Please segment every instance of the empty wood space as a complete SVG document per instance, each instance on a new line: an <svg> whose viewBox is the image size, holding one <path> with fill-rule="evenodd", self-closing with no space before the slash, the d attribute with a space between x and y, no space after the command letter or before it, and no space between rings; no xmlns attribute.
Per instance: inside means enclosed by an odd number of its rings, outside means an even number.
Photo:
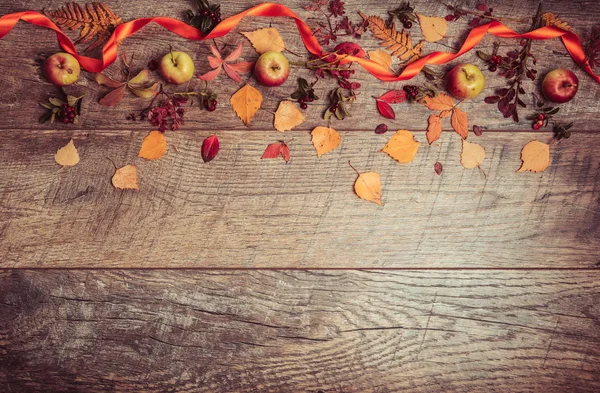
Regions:
<svg viewBox="0 0 600 393"><path fill-rule="evenodd" d="M488 80L483 94L460 104L471 124L483 126L483 136L468 136L487 150L481 170L461 167L461 141L446 121L441 139L429 147L424 133L430 111L420 104L397 104L395 121L379 116L373 97L408 84L425 84L422 74L410 82L382 83L357 66L355 79L362 84L350 118L331 123L342 135L341 147L318 159L309 134L314 127L328 124L321 118L333 81L317 83L318 99L304 112L307 120L293 131L281 133L273 129L273 110L296 89L296 77L312 78L307 70L294 65L287 83L273 89L258 85L251 75L238 84L222 75L209 85L218 95L217 111L209 113L193 105L186 108L185 123L178 132L167 131L168 149L164 158L151 162L136 157L143 138L154 128L147 122L126 119L149 103L130 94L115 108L100 107L98 100L108 92L85 71L78 83L65 89L71 95L85 95L80 125L37 123L44 110L39 104L61 92L42 75L41 63L60 49L53 32L22 22L0 42L0 231L0 392L211 392L378 393L407 392L600 392L600 179L600 86L574 64L559 39L533 42L540 77L525 88L538 94L542 76L554 67L569 67L579 76L580 88L575 100L562 105L556 120L575 123L571 137L552 144L550 168L541 173L518 173L521 149L529 140L551 141L550 127L535 132L525 116L533 112L531 95L525 95L520 124L512 122L483 100L506 82L471 51L459 60L480 66ZM208 42L187 41L151 24L123 42L118 51L132 58L136 71L173 48L191 53L198 74L208 71ZM252 61L258 56L240 32L271 26L280 30L294 62L308 57L291 19L256 17L246 19L230 34L217 40L218 45L245 43L241 60ZM560 16L586 41L600 14L600 1L543 1L543 9ZM106 1L125 21L148 16L183 17L194 1ZM488 0L494 15L518 32L529 31L538 1ZM234 113L228 99L247 80L264 94L263 106L247 128ZM402 165L380 151L397 129L410 129L421 144L414 162ZM361 200L352 192L356 174L348 162L360 170L381 173L384 207ZM446 39L425 45L425 52L457 50L465 39L471 15L450 23ZM445 4L476 11L477 0L434 1L410 1L418 14L442 17L450 13ZM399 3L347 0L344 7L351 21L359 22L358 11L383 17ZM130 163L139 167L140 191L115 190L110 181L116 167ZM0 3L0 15L25 10L53 9L67 3L16 0ZM73 137L82 160L77 166L61 169L52 156ZM291 147L291 162L259 159L267 145L284 139ZM222 149L215 160L205 165L200 154L203 139L217 133ZM309 0L282 1L314 28L324 16L304 9ZM519 47L519 41L485 37L478 48L490 52L497 40L500 54ZM261 2L236 0L220 3L224 18ZM205 83L195 78L185 86L164 86L171 91L201 90ZM368 50L381 48L368 31L357 43ZM105 71L118 80L122 67L119 61ZM380 136L373 131L382 122L391 130ZM410 31L416 41L422 38L417 22ZM445 165L441 177L434 173L434 162ZM431 68L444 73L455 63Z"/></svg>

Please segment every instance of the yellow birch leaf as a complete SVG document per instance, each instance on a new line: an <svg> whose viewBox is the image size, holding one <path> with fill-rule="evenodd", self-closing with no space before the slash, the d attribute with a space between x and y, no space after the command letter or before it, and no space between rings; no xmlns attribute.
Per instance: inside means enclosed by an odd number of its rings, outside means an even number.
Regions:
<svg viewBox="0 0 600 393"><path fill-rule="evenodd" d="M128 164L123 167L116 169L115 173L112 178L112 183L115 188L122 189L132 189L139 190L138 183L137 169L134 165Z"/></svg>
<svg viewBox="0 0 600 393"><path fill-rule="evenodd" d="M250 41L252 45L259 54L262 54L269 51L274 51L281 52L285 49L285 45L283 40L276 28L264 28L249 32L242 32L243 35Z"/></svg>
<svg viewBox="0 0 600 393"><path fill-rule="evenodd" d="M341 141L341 135L335 130L331 128L319 126L313 129L311 133L312 137L312 142L317 152L317 156L320 157L325 154L333 150L338 147Z"/></svg>
<svg viewBox="0 0 600 393"><path fill-rule="evenodd" d="M540 172L546 170L550 163L550 147L548 144L537 141L534 140L526 144L521 151L522 166L516 171L519 172L527 171Z"/></svg>
<svg viewBox="0 0 600 393"><path fill-rule="evenodd" d="M453 109L454 105L454 100L451 96L444 94L439 94L434 97L425 96L424 103L427 108L431 110L448 111Z"/></svg>
<svg viewBox="0 0 600 393"><path fill-rule="evenodd" d="M155 160L161 158L165 154L166 150L167 142L165 137L163 133L156 130L152 131L145 137L141 147L137 156L148 160Z"/></svg>
<svg viewBox="0 0 600 393"><path fill-rule="evenodd" d="M376 50L368 51L369 58L373 61L389 69L391 69L392 65L392 57L387 51L379 49L380 50Z"/></svg>
<svg viewBox="0 0 600 393"><path fill-rule="evenodd" d="M438 140L441 135L443 129L440 116L435 114L431 114L428 119L428 125L426 135L428 142L430 145L437 140Z"/></svg>
<svg viewBox="0 0 600 393"><path fill-rule="evenodd" d="M55 160L59 165L66 166L73 166L79 163L80 159L78 152L74 144L73 138L71 139L68 144L64 146L57 151L55 155Z"/></svg>
<svg viewBox="0 0 600 393"><path fill-rule="evenodd" d="M275 129L281 132L291 130L295 127L301 124L305 121L305 118L301 111L289 100L283 100L279 105L274 118L274 125Z"/></svg>
<svg viewBox="0 0 600 393"><path fill-rule="evenodd" d="M417 152L420 143L414 139L414 135L410 131L404 130L398 130L391 138L381 151L386 153L401 163L408 163L412 162Z"/></svg>
<svg viewBox="0 0 600 393"><path fill-rule="evenodd" d="M451 121L451 125L454 130L460 135L462 139L466 139L469 131L468 126L468 122L467 113L455 107L452 111Z"/></svg>
<svg viewBox="0 0 600 393"><path fill-rule="evenodd" d="M380 177L379 173L373 172L367 172L359 174L359 175L354 184L354 188L355 192L360 198L377 204L383 206L381 199L382 195L382 191L381 186Z"/></svg>
<svg viewBox="0 0 600 393"><path fill-rule="evenodd" d="M249 125L250 121L261 106L263 98L260 91L248 84L246 85L233 94L230 101L235 112L245 125Z"/></svg>
<svg viewBox="0 0 600 393"><path fill-rule="evenodd" d="M444 18L438 17L430 17L419 14L416 15L418 19L424 39L429 42L435 42L445 37L447 30L447 22Z"/></svg>
<svg viewBox="0 0 600 393"><path fill-rule="evenodd" d="M485 157L485 149L481 145L473 143L463 140L462 142L461 163L465 168L470 169L480 166L483 161Z"/></svg>

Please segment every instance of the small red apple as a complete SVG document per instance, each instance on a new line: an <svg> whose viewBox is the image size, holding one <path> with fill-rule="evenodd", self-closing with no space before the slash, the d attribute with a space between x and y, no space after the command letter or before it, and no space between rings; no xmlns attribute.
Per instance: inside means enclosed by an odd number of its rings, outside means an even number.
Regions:
<svg viewBox="0 0 600 393"><path fill-rule="evenodd" d="M269 51L262 54L255 63L254 70L254 75L258 82L266 86L278 86L284 83L287 79L289 75L289 63L286 57L282 53L274 51Z"/></svg>
<svg viewBox="0 0 600 393"><path fill-rule="evenodd" d="M578 90L578 85L579 83L578 78L571 70L563 68L555 69L547 73L542 83L542 91L545 97L549 100L556 103L564 103L570 101L576 94Z"/></svg>
<svg viewBox="0 0 600 393"><path fill-rule="evenodd" d="M63 52L59 52L47 58L43 67L45 75L50 82L58 86L65 86L70 85L76 82L80 75L80 67L79 63L75 57L68 53Z"/></svg>
<svg viewBox="0 0 600 393"><path fill-rule="evenodd" d="M159 64L159 71L161 75L167 82L175 84L181 84L187 82L193 77L195 68L193 60L187 53L179 51L171 51L162 58Z"/></svg>
<svg viewBox="0 0 600 393"><path fill-rule="evenodd" d="M447 74L447 83L446 85L448 92L457 98L462 99L473 98L480 94L485 85L485 77L477 66L470 64L458 64Z"/></svg>

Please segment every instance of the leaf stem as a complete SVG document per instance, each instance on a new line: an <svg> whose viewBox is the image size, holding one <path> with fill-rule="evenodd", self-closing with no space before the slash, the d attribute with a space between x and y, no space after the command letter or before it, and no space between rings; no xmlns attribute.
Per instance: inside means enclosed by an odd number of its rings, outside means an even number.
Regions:
<svg viewBox="0 0 600 393"><path fill-rule="evenodd" d="M360 172L351 164L350 160L348 160L348 165L355 171L358 176L360 176Z"/></svg>

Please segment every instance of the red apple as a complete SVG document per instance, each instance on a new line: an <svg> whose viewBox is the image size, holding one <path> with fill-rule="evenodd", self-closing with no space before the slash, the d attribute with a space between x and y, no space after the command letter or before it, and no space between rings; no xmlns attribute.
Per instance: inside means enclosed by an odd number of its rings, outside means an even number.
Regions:
<svg viewBox="0 0 600 393"><path fill-rule="evenodd" d="M485 77L477 66L470 64L458 64L447 75L447 85L446 85L448 92L457 98L462 99L473 98L480 94L485 85Z"/></svg>
<svg viewBox="0 0 600 393"><path fill-rule="evenodd" d="M53 55L47 58L44 64L44 72L48 80L52 83L58 86L65 86L70 85L76 82L80 75L80 67L79 63L75 57L68 53L61 52Z"/></svg>
<svg viewBox="0 0 600 393"><path fill-rule="evenodd" d="M193 60L187 53L179 51L171 51L162 58L159 64L159 71L161 75L167 82L175 84L181 84L187 82L193 77L195 68Z"/></svg>
<svg viewBox="0 0 600 393"><path fill-rule="evenodd" d="M289 75L289 63L285 56L282 53L274 51L269 51L262 54L255 63L254 70L254 75L258 82L266 86L278 86L284 83L287 79Z"/></svg>
<svg viewBox="0 0 600 393"><path fill-rule="evenodd" d="M555 69L547 73L542 83L542 91L545 97L549 100L556 103L564 103L570 101L576 94L578 90L578 78L571 70L563 68Z"/></svg>

